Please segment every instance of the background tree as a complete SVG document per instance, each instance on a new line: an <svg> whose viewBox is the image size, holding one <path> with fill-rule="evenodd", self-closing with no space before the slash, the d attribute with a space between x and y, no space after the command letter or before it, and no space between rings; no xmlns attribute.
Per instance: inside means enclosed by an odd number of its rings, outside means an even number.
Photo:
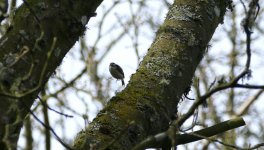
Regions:
<svg viewBox="0 0 264 150"><path fill-rule="evenodd" d="M159 26L162 22L169 5L173 2L161 1L109 1L103 3L97 11L97 16L91 20L94 24L89 24L87 32L65 58L62 64L39 95L43 102L37 100L31 109L34 114L45 123L47 127L51 127L65 143L70 143L78 130L83 130L99 109L104 106L111 96L116 94L117 88L120 88L119 82L109 79L108 68L110 61L116 62L122 66L126 74L126 81L144 56L147 49L155 36L154 32L158 30ZM38 82L40 72L49 73L43 69L46 63L52 71L60 62L67 50L76 40L79 35L74 33L82 33L85 28L81 27L81 32L77 30L79 25L86 22L84 15L77 11L83 10L88 18L93 15L93 11L97 3L77 2L65 4L65 9L63 3L50 4L54 2L44 1L44 3L40 2L36 5L28 1L28 6L23 2L24 11L37 25L28 27L28 23L22 24L21 29L17 29L11 24L8 32L5 32L7 24L12 21L13 12L2 22L3 37L0 41L5 41L6 37L13 34L15 38L8 38L7 42L1 42L16 47L19 51L13 52L14 48L7 48L6 53L1 54L1 63L14 57L6 54L14 54L20 58L13 63L11 59L11 66L6 67L17 71L20 65L24 65L34 70L29 80ZM239 2L234 2L235 7L232 13L227 13L227 17L223 26L217 33L211 42L212 48L208 48L208 53L196 72L196 76L193 80L193 92L188 97L197 99L205 93L222 82L228 82L243 70L246 56L245 35L240 24L246 13ZM257 116L252 117L252 110L256 114L261 114L261 108L255 106L252 102L260 99L261 91L256 93L252 90L243 90L232 89L217 93L208 99L208 109L200 109L197 121L188 121L183 125L189 128L191 123L195 124L194 129L198 129L198 125L209 126L228 119L235 115L244 115L248 120ZM50 129L42 126L32 116L25 119L25 143L21 142L21 149L25 149L24 144L30 149L34 147L40 148L44 144L48 150L52 144L58 146L57 142L51 142ZM248 121L252 124L245 133L245 126L239 130L231 131L232 138L225 134L217 138L226 143L243 147L263 142L260 134L256 127L261 128L261 118ZM263 63L255 56L262 56L257 46L263 32L261 26L262 10L260 10L253 36L254 44L252 50L252 62L253 78L242 83L261 83L258 77L262 75L261 69L256 69L254 62ZM8 103L1 97L2 115L12 118L13 112L17 112L16 105L12 103ZM210 146L210 148L217 147L221 149L227 147L208 140L204 142L197 142L198 147L191 144L185 146L191 149ZM185 113L193 102L185 99L179 106L178 116ZM17 35L22 37L33 30L36 34L30 34L31 40L22 39L22 45L18 49L17 42L13 39L20 39ZM223 39L230 38L234 47L229 52L229 47L218 47ZM26 73L12 75L11 83L8 78L7 84L14 84L15 88L19 82L13 82L13 78L24 76L31 69L23 69ZM18 105L24 108L26 113L34 99L30 102L23 97L23 103ZM58 53L60 56L54 64L52 57L48 57L46 52ZM41 48L41 54L32 54L22 47L28 46L29 50ZM51 49L59 41L65 50L62 54L57 49ZM62 115L54 116L52 111L48 111L47 105L53 109L58 110ZM15 125L20 127L21 121L15 121L7 119L9 124ZM124 129L131 129L128 131L136 131L132 128L135 124L128 122ZM39 60L37 56L43 59L36 64L40 67L30 65L33 59ZM55 15L48 10L58 11L55 13L67 12L67 16ZM41 26L45 31L42 38L40 29L32 30L37 26ZM25 90L20 84L18 94L25 94ZM125 56L128 52L134 58L128 61ZM71 133L73 123L77 129L76 133ZM93 9L82 9L85 3ZM72 18L72 23L60 23ZM73 115L74 119L69 119L64 115ZM0 134L5 136L4 142L8 141L7 134ZM37 139L35 134L45 135ZM15 1L12 1L12 7L8 9L13 10ZM68 29L61 29L64 25L68 25ZM4 126L4 127L11 130L13 126ZM65 37L74 39L71 43ZM43 45L43 39L50 42ZM28 60L31 55L35 56L32 60ZM38 78L32 75L38 72ZM27 22L22 16L17 17ZM222 106L223 102L231 104ZM7 96L11 99L5 92L2 96ZM45 138L46 144L41 141ZM29 89L37 87L33 85ZM5 107L11 104L11 108ZM24 139L22 133L20 139ZM1 49L7 47L2 45ZM122 13L127 9L127 13ZM247 104L245 99L249 99ZM55 41L53 37L57 37ZM31 42L29 44L23 42Z"/></svg>

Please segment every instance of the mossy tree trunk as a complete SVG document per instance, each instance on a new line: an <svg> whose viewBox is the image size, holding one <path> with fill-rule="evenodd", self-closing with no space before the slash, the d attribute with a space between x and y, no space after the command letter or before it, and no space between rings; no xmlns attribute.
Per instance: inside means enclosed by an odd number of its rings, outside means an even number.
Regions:
<svg viewBox="0 0 264 150"><path fill-rule="evenodd" d="M230 1L220 0L203 1L185 0L176 0L169 11L164 22L159 29L154 41L140 65L135 74L133 74L129 83L125 89L112 98L108 104L97 116L85 131L79 133L75 140L74 148L79 149L130 149L148 136L164 131L168 128L171 117L177 113L177 106L183 94L191 84L193 76L197 66L205 53L208 44L217 26L223 22L223 17L227 8L230 4Z"/></svg>
<svg viewBox="0 0 264 150"><path fill-rule="evenodd" d="M11 149L16 149L19 134L25 118L38 93L43 87L50 76L60 64L66 54L78 39L78 38L84 34L85 26L91 17L93 16L96 9L103 0L68 0L64 1L44 0L28 0L15 11L13 21L8 30L0 40L0 140L0 150Z"/></svg>

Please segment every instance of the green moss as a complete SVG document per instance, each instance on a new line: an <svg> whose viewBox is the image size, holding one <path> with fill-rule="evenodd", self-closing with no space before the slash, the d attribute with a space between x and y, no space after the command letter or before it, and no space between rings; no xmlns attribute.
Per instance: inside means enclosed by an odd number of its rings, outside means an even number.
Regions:
<svg viewBox="0 0 264 150"><path fill-rule="evenodd" d="M78 149L79 150L83 149L84 146L86 142L86 135L85 131L82 131L78 133L75 139L77 140L75 140L73 145L74 149Z"/></svg>

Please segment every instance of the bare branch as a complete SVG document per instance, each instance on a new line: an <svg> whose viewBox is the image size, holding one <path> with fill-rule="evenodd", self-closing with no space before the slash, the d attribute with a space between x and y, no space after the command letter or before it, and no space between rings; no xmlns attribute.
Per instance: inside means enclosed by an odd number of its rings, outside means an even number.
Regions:
<svg viewBox="0 0 264 150"><path fill-rule="evenodd" d="M257 100L262 93L264 92L263 88L262 90L260 90L252 97L247 100L239 107L237 112L236 115L237 116L241 116L245 114L248 110L249 108L255 100Z"/></svg>
<svg viewBox="0 0 264 150"><path fill-rule="evenodd" d="M192 133L180 134L176 134L175 137L175 141L177 141L176 145L174 146L192 142L203 139L208 139L208 137L210 137L220 133L222 133L229 130L245 125L245 123L243 119L241 118L235 118L215 125ZM171 132L168 129L168 131L157 134L146 139L139 144L134 147L133 150L141 150L147 148L159 148L167 142L165 141L169 141L168 137L170 133L167 132Z"/></svg>

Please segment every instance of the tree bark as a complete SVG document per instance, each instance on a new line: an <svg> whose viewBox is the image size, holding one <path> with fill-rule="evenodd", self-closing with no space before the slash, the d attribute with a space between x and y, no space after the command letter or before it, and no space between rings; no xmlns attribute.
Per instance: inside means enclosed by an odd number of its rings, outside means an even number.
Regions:
<svg viewBox="0 0 264 150"><path fill-rule="evenodd" d="M223 22L223 18L227 8L230 4L230 1L221 0L209 1L176 0L170 9L163 24L159 29L155 39L137 70L136 74L133 74L127 87L121 92L116 94L105 107L89 125L85 131L81 131L77 136L73 147L79 150L94 149L130 149L149 135L153 135L166 130L168 128L171 117L177 113L177 106L182 97L183 93L187 92L190 85L196 68L205 53L208 44L217 26Z"/></svg>
<svg viewBox="0 0 264 150"><path fill-rule="evenodd" d="M85 26L91 17L93 17L96 9L103 0L74 0L59 1L49 0L24 0L24 4L16 10L13 21L5 35L0 40L0 125L0 150L11 149L16 149L19 134L25 118L35 98L46 82L53 73L66 54L78 39L85 32Z"/></svg>

